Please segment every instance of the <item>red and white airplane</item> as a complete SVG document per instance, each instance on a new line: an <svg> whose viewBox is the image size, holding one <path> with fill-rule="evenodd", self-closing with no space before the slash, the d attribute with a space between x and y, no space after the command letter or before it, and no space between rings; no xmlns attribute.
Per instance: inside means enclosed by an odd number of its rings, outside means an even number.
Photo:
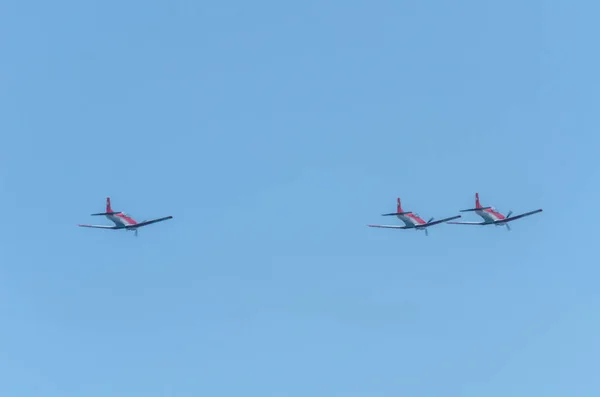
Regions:
<svg viewBox="0 0 600 397"><path fill-rule="evenodd" d="M174 217L170 216L139 222L139 223L125 213L120 211L112 211L110 197L106 197L106 212L91 214L93 216L97 216L104 215L116 225L114 226L80 224L77 226L84 227L93 228L110 229L134 231L137 237L138 232L138 228L151 224L171 219Z"/></svg>
<svg viewBox="0 0 600 397"><path fill-rule="evenodd" d="M407 229L424 230L427 237L428 233L428 227L462 217L459 215L435 221L432 217L426 222L416 214L410 211L405 211L402 209L400 197L397 200L397 212L393 213L382 214L382 216L397 216L400 220L404 222L405 226L387 225L375 225L371 224L366 226L380 228L403 229Z"/></svg>
<svg viewBox="0 0 600 397"><path fill-rule="evenodd" d="M478 215L483 218L483 222L447 222L450 224L473 225L488 225L493 224L497 226L506 226L507 229L510 230L509 222L544 211L539 209L510 217L513 211L509 211L506 216L495 210L495 207L483 207L480 203L479 194L475 193L475 208L462 210L459 212L474 212Z"/></svg>

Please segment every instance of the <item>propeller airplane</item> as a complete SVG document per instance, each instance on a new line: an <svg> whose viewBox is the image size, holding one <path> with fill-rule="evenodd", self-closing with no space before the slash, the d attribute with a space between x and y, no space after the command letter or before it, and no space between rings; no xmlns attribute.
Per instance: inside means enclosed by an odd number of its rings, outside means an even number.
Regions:
<svg viewBox="0 0 600 397"><path fill-rule="evenodd" d="M509 222L528 216L544 211L540 209L512 216L512 211L510 211L505 215L499 212L493 207L489 206L485 207L481 205L478 192L475 195L475 208L462 210L459 212L474 212L478 215L483 218L483 222L446 222L450 224L471 225L488 225L505 226L510 232Z"/></svg>
<svg viewBox="0 0 600 397"><path fill-rule="evenodd" d="M400 197L397 200L397 212L384 214L381 216L397 216L400 220L404 222L405 226L389 225L380 225L372 224L366 225L369 227L399 229L406 229L423 230L428 237L428 227L449 221L454 219L461 218L461 215L459 215L434 221L434 218L430 218L427 222L416 214L410 211L405 211L402 209Z"/></svg>
<svg viewBox="0 0 600 397"><path fill-rule="evenodd" d="M101 216L103 215L115 224L114 226L102 225L79 224L80 227L95 228L118 230L123 230L134 231L137 238L138 232L138 228L162 221L168 220L173 218L172 216L168 216L160 218L138 222L125 213L120 211L114 211L112 210L110 197L106 197L106 212L90 214L92 216Z"/></svg>

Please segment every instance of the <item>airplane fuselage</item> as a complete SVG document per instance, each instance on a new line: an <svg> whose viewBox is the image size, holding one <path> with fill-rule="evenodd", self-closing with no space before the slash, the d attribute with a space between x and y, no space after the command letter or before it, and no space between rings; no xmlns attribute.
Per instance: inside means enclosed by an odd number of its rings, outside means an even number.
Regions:
<svg viewBox="0 0 600 397"><path fill-rule="evenodd" d="M484 210L475 210L476 214L483 218L486 223L491 223L489 224L495 223L504 219L505 219L505 216L499 213L493 209L486 209Z"/></svg>
<svg viewBox="0 0 600 397"><path fill-rule="evenodd" d="M125 227L133 225L135 225L137 222L125 214L123 213L118 213L120 214L110 215L106 215L107 219L114 223L117 227Z"/></svg>
<svg viewBox="0 0 600 397"><path fill-rule="evenodd" d="M405 224L407 228L415 228L418 226L426 223L425 221L413 214L406 214L404 215L397 215L398 219L399 219Z"/></svg>

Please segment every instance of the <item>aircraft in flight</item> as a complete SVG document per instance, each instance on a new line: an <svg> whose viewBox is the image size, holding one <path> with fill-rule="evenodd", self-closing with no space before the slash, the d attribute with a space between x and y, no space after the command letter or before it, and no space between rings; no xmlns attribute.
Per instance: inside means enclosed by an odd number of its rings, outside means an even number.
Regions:
<svg viewBox="0 0 600 397"><path fill-rule="evenodd" d="M483 218L483 222L447 222L450 224L473 225L489 225L493 224L497 226L506 226L507 230L510 230L509 222L544 211L540 209L512 216L512 211L509 211L507 215L503 215L501 212L496 211L494 207L483 207L480 203L479 194L475 193L475 208L462 210L459 212L474 212L478 215Z"/></svg>
<svg viewBox="0 0 600 397"><path fill-rule="evenodd" d="M382 214L382 216L397 216L400 220L404 222L405 226L387 225L375 225L371 224L366 226L380 228L403 229L407 229L424 230L427 237L428 235L428 227L462 217L459 215L435 221L432 217L426 222L416 214L410 211L405 211L402 209L400 197L397 200L397 212L393 213Z"/></svg>
<svg viewBox="0 0 600 397"><path fill-rule="evenodd" d="M106 211L102 213L95 213L90 216L97 216L104 215L115 224L115 226L101 225L97 225L79 224L80 227L97 228L105 229L122 230L134 231L136 237L138 233L138 228L151 224L171 219L174 217L170 216L139 222L139 223L125 213L120 211L114 211L112 210L110 197L106 197Z"/></svg>

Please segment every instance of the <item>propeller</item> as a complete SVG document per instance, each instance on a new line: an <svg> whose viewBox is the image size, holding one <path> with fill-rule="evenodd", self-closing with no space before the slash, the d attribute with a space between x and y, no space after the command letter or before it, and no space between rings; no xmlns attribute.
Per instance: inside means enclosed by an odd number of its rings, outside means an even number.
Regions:
<svg viewBox="0 0 600 397"><path fill-rule="evenodd" d="M506 218L510 218L510 217L513 212L512 210L507 213ZM507 230L510 231L511 229L509 225L509 223L505 223Z"/></svg>
<svg viewBox="0 0 600 397"><path fill-rule="evenodd" d="M427 223L431 223L434 219L434 217L430 218L427 222Z"/></svg>
<svg viewBox="0 0 600 397"><path fill-rule="evenodd" d="M425 230L425 235L428 236L428 229L427 228L423 229Z"/></svg>

